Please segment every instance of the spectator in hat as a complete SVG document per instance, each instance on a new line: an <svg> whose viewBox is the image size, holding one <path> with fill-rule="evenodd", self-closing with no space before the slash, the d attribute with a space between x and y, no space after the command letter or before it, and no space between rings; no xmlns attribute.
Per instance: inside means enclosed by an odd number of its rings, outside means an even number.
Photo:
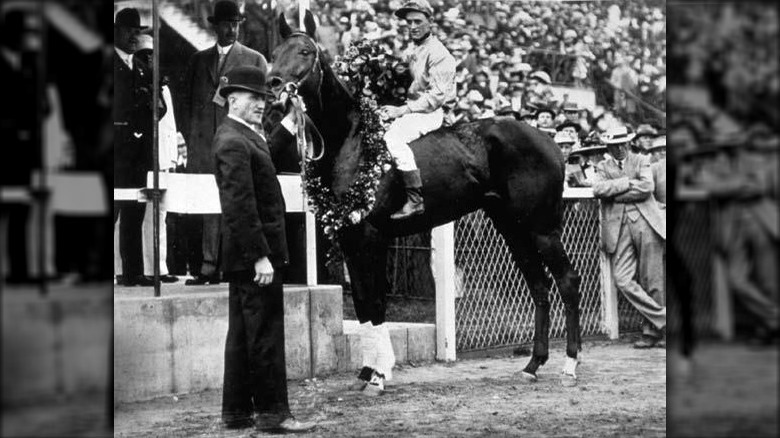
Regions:
<svg viewBox="0 0 780 438"><path fill-rule="evenodd" d="M551 107L555 105L555 101L553 93L550 86L551 84L551 79L548 73L541 71L535 71L528 75L528 83L526 87L527 93L526 105L543 106L547 106Z"/></svg>
<svg viewBox="0 0 780 438"><path fill-rule="evenodd" d="M653 143L654 139L658 136L658 132L655 128L648 124L643 124L638 127L636 131L636 135L634 141L634 148L636 153L649 153L649 148Z"/></svg>
<svg viewBox="0 0 780 438"><path fill-rule="evenodd" d="M595 180L592 184L594 196L601 200L602 228L602 244L611 261L612 274L617 287L634 307L645 317L642 338L633 345L637 348L646 348L663 345L666 314L664 280L664 243L666 236L665 219L653 197L654 187L653 176L648 157L630 152L629 145L634 136L625 126L610 129L601 140L607 145L609 156L597 165Z"/></svg>
<svg viewBox="0 0 780 438"><path fill-rule="evenodd" d="M266 68L252 65L241 65L229 70L218 92L227 103L228 114L214 135L215 174L223 217L222 268L229 285L228 330L226 340L223 389L222 420L226 428L235 429L252 427L265 432L303 432L311 430L316 425L295 420L289 407L285 356L283 272L289 261L285 227L285 205L268 143L287 142L293 137L281 127L267 137L255 127L262 126L263 109L273 95L266 83Z"/></svg>
<svg viewBox="0 0 780 438"><path fill-rule="evenodd" d="M780 225L776 196L778 184L777 170L766 166L769 149L762 148L762 143L749 138L742 132L719 136L706 150L711 151L716 161L700 174L699 183L704 186L715 201L717 212L715 216L716 246L725 259L727 284L730 290L754 318L753 336L766 343L776 342L778 335L778 326L780 314L778 310L777 245Z"/></svg>
<svg viewBox="0 0 780 438"><path fill-rule="evenodd" d="M569 163L578 165L579 171L575 170L567 174L567 184L571 187L590 187L595 179L596 165L604 159L604 154L607 150L606 147L598 142L586 141L583 146L573 148L569 159Z"/></svg>
<svg viewBox="0 0 780 438"><path fill-rule="evenodd" d="M153 166L153 128L152 69L141 58L134 56L138 48L140 32L147 27L141 25L139 12L133 8L125 8L116 13L114 27L114 126L114 188L135 188L146 187L146 176ZM150 286L154 283L144 275L142 226L146 207L144 203L130 202L118 202L114 209L114 224L119 223L119 256L121 260L121 276L117 276L117 284L128 286ZM158 116L164 116L164 112L158 112Z"/></svg>
<svg viewBox="0 0 780 438"><path fill-rule="evenodd" d="M572 136L574 138L579 142L579 138L581 129L581 126L577 123L568 120L558 125L555 128L557 132L564 132L568 135Z"/></svg>
<svg viewBox="0 0 780 438"><path fill-rule="evenodd" d="M573 135L569 132L559 131L555 134L554 139L555 143L560 147L564 160L564 162L568 163L570 154L577 141L576 135Z"/></svg>
<svg viewBox="0 0 780 438"><path fill-rule="evenodd" d="M165 83L161 89L160 99L165 103L167 109L165 114L160 120L158 127L158 164L161 172L169 172L175 170L178 156L177 145L177 131L172 99L169 87ZM142 247L144 263L144 276L152 281L154 273L154 212L153 203L147 201L142 227L143 242ZM160 202L159 215L159 266L160 280L165 283L173 283L179 280L177 276L169 275L167 264L167 230L166 223L167 213ZM154 44L153 39L150 35L142 34L137 37L138 41L135 56L146 64L149 68L153 67L153 54Z"/></svg>
<svg viewBox="0 0 780 438"><path fill-rule="evenodd" d="M667 199L666 184L666 136L661 136L654 139L650 146L646 150L651 155L651 168L653 175L655 186L654 196L662 209L666 208Z"/></svg>
<svg viewBox="0 0 780 438"><path fill-rule="evenodd" d="M547 107L541 107L536 112L536 127L541 130L553 136L556 132L554 127L555 113L551 108Z"/></svg>
<svg viewBox="0 0 780 438"><path fill-rule="evenodd" d="M239 66L256 66L264 71L268 70L264 56L237 41L240 27L245 18L239 10L238 4L230 0L220 0L215 3L214 12L208 19L217 37L216 44L192 55L186 70L182 100L183 113L180 120L184 122L181 130L188 145L188 172L201 174L214 172L214 160L213 137L217 128L227 114L225 100L218 91L226 73ZM190 285L219 284L219 275L220 215L202 215L202 243L203 261L200 272L192 273L194 278L186 280L185 284Z"/></svg>
<svg viewBox="0 0 780 438"><path fill-rule="evenodd" d="M579 124L580 116L580 109L576 102L567 101L562 104L561 111L564 116L566 121L576 124Z"/></svg>

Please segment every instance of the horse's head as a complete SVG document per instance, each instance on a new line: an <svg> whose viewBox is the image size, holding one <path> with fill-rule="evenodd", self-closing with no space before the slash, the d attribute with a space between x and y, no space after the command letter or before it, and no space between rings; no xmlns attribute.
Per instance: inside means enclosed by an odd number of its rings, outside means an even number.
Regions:
<svg viewBox="0 0 780 438"><path fill-rule="evenodd" d="M316 26L313 15L307 9L304 21L305 31L293 31L288 24L283 13L279 17L279 28L283 41L274 49L272 57L272 69L269 75L269 84L277 96L283 91L299 93L306 101L313 102L319 100L323 78L323 61L321 52L315 40L315 34Z"/></svg>

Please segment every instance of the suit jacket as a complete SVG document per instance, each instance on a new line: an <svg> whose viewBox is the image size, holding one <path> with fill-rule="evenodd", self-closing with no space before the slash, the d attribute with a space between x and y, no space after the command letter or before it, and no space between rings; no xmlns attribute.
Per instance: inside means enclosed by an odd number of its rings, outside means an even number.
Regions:
<svg viewBox="0 0 780 438"><path fill-rule="evenodd" d="M734 162L731 168L704 172L700 182L704 185L715 200L717 211L713 223L716 244L719 250L727 250L738 243L739 235L738 231L742 228L741 221L750 221L757 222L771 238L777 240L780 236L780 214L776 200L778 185L778 174L772 162L764 157L741 154Z"/></svg>
<svg viewBox="0 0 780 438"><path fill-rule="evenodd" d="M147 67L133 58L133 68L128 67L115 52L113 56L114 84L114 118L114 187L122 188L145 187L146 183L146 173L153 168L153 131L151 95L150 88L152 73Z"/></svg>
<svg viewBox="0 0 780 438"><path fill-rule="evenodd" d="M667 204L666 173L666 158L663 159L651 164L651 168L655 185L654 195L657 201L665 206Z"/></svg>
<svg viewBox="0 0 780 438"><path fill-rule="evenodd" d="M184 136L188 146L188 170L192 173L214 173L214 159L213 138L215 132L227 115L227 108L223 106L218 106L212 101L214 97L219 84L219 80L228 70L241 65L251 65L258 66L267 72L267 64L265 58L259 53L241 44L237 41L228 53L221 71L216 71L219 58L216 46L198 52L192 55L186 72L183 96L183 111L180 130Z"/></svg>
<svg viewBox="0 0 780 438"><path fill-rule="evenodd" d="M31 182L31 172L40 162L39 147L33 144L35 130L36 106L39 101L34 98L36 85L34 80L25 79L22 70L14 68L0 52L0 74L5 84L2 96L3 102L0 106L0 144L3 148L4 153L0 163L0 181L1 185L28 186Z"/></svg>
<svg viewBox="0 0 780 438"><path fill-rule="evenodd" d="M286 208L269 147L265 139L248 127L230 118L225 118L214 136L215 154L215 175L218 186L222 213L222 249L223 273L233 273L247 271L254 272L254 263L266 255L275 267L287 265L289 261L284 218Z"/></svg>
<svg viewBox="0 0 780 438"><path fill-rule="evenodd" d="M601 200L602 233L602 244L605 251L610 254L615 252L623 216L628 205L633 204L651 227L662 239L666 239L666 228L665 219L658 206L653 194L655 187L648 157L640 154L634 154L629 152L624 164L624 168L620 169L618 163L613 157L609 156L596 165L596 177L592 187L594 196Z"/></svg>

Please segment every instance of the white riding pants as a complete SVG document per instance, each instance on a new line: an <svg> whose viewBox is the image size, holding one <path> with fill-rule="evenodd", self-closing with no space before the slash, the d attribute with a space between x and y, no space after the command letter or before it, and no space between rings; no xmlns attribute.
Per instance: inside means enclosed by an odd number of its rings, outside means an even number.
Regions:
<svg viewBox="0 0 780 438"><path fill-rule="evenodd" d="M407 114L396 119L391 123L384 136L389 152L395 161L397 168L402 171L411 171L417 169L414 156L408 144L420 137L441 127L443 122L443 111L441 108L429 113L413 113Z"/></svg>

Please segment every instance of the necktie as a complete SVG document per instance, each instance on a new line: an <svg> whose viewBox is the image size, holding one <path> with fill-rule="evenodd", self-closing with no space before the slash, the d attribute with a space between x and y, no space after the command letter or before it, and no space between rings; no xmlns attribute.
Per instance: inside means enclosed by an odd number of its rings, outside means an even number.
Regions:
<svg viewBox="0 0 780 438"><path fill-rule="evenodd" d="M226 56L226 54L222 52L221 51L219 55L218 66L218 72L221 73L224 63Z"/></svg>
<svg viewBox="0 0 780 438"><path fill-rule="evenodd" d="M618 166L622 171L623 169L623 162L619 160L618 162Z"/></svg>

